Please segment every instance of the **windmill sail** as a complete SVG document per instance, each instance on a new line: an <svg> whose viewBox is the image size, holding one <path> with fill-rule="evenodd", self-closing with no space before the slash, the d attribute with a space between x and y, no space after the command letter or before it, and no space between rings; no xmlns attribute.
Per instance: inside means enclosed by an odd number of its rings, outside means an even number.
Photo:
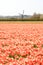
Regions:
<svg viewBox="0 0 43 65"><path fill-rule="evenodd" d="M24 9L22 14L19 13L19 16L20 14L22 21L24 17Z"/></svg>

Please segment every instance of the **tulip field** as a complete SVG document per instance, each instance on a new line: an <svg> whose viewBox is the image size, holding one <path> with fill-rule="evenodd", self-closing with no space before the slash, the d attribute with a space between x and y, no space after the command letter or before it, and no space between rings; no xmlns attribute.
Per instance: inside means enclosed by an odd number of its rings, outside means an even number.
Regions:
<svg viewBox="0 0 43 65"><path fill-rule="evenodd" d="M17 23L9 23L11 24L7 23L2 23L4 24L0 23L0 65L43 65L43 24L39 23L41 24L38 23L36 24L34 23L35 24L28 23L30 24L26 23L19 23L21 24Z"/></svg>

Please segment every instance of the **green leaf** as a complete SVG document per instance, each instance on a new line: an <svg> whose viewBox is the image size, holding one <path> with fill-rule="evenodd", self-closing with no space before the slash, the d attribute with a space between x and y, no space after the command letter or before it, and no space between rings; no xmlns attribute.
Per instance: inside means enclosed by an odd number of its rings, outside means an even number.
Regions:
<svg viewBox="0 0 43 65"><path fill-rule="evenodd" d="M34 48L38 48L36 44L33 45Z"/></svg>
<svg viewBox="0 0 43 65"><path fill-rule="evenodd" d="M14 58L14 56L10 55L9 56L10 58Z"/></svg>
<svg viewBox="0 0 43 65"><path fill-rule="evenodd" d="M41 47L43 48L43 43Z"/></svg>

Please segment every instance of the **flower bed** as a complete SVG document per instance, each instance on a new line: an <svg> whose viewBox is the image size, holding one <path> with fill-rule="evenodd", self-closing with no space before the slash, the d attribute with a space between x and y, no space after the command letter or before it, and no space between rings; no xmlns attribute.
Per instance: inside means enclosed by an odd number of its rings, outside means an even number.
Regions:
<svg viewBox="0 0 43 65"><path fill-rule="evenodd" d="M0 65L43 65L43 24L3 24L5 25L1 24L0 25Z"/></svg>

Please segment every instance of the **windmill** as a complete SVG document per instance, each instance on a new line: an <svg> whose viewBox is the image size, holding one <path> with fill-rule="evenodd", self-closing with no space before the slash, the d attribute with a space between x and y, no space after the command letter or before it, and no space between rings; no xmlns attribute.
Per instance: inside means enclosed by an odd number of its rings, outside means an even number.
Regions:
<svg viewBox="0 0 43 65"><path fill-rule="evenodd" d="M19 12L19 16L20 14L22 21L24 17L24 9L21 15Z"/></svg>

